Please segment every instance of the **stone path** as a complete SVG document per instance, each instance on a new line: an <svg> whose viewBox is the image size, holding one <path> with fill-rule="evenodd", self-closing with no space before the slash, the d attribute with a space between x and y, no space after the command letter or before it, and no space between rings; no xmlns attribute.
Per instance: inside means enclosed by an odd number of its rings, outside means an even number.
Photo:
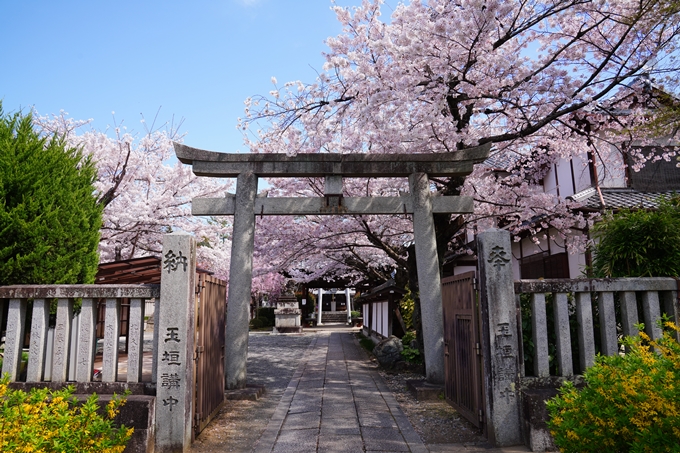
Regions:
<svg viewBox="0 0 680 453"><path fill-rule="evenodd" d="M425 445L422 441L366 353L359 344L355 336L357 329L331 325L306 329L303 335L274 335L262 332L251 332L249 336L248 357L248 383L266 387L266 394L260 400L231 401L191 445L191 453L258 452L352 452L400 452L405 451L439 453L516 453L529 451L523 447L492 449L488 445L446 444Z"/></svg>
<svg viewBox="0 0 680 453"><path fill-rule="evenodd" d="M313 339L293 376L264 432L253 450L258 453L307 452L415 452L424 453L428 451L377 372L369 364L352 335L340 332L320 331Z"/></svg>

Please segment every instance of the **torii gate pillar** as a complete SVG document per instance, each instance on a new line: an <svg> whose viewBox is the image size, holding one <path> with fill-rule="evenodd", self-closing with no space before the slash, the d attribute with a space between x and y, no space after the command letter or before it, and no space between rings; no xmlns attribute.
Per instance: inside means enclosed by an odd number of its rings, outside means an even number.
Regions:
<svg viewBox="0 0 680 453"><path fill-rule="evenodd" d="M409 176L409 182L413 203L413 226L416 255L416 263L418 278L425 360L427 381L436 384L444 384L444 337L443 314L441 291L441 283L434 222L432 211L432 202L428 175L424 173L415 173Z"/></svg>
<svg viewBox="0 0 680 453"><path fill-rule="evenodd" d="M246 367L248 340L249 318L249 310L251 297L253 253L254 249L255 218L253 214L257 190L258 178L251 170L238 175L235 200L235 206L228 297L226 328L225 369L225 389L242 389L246 387Z"/></svg>

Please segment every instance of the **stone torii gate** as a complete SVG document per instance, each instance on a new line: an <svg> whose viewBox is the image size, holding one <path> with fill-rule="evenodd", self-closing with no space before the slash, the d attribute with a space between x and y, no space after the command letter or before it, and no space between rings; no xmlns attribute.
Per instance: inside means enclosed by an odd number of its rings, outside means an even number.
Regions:
<svg viewBox="0 0 680 453"><path fill-rule="evenodd" d="M474 164L481 162L489 155L490 144L446 154L303 154L292 156L281 154L229 154L201 150L175 143L175 152L180 162L191 165L196 176L237 178L236 194L220 198L193 199L192 215L234 215L226 328L225 385L227 389L237 389L246 387L246 366L255 225L256 215L379 215L412 214L416 255L417 272L419 281L427 381L441 384L444 380L444 355L441 286L436 244L433 213L472 213L473 203L472 197L444 196L433 196L430 190L429 176L444 177L465 176L472 172ZM325 177L325 196L309 198L295 197L262 198L256 196L258 177ZM342 177L409 177L410 195L395 197L342 197Z"/></svg>

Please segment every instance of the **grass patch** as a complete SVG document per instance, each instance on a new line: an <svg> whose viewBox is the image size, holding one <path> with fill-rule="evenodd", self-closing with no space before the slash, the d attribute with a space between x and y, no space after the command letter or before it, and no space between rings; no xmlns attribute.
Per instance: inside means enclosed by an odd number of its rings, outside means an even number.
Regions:
<svg viewBox="0 0 680 453"><path fill-rule="evenodd" d="M375 346L375 343L369 338L358 332L357 337L359 340L360 345L369 352L372 353L373 350Z"/></svg>

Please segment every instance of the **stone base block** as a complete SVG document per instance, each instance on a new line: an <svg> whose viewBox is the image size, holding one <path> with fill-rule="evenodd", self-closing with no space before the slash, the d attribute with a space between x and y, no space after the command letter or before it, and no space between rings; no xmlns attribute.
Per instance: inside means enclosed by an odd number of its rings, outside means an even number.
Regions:
<svg viewBox="0 0 680 453"><path fill-rule="evenodd" d="M418 401L433 400L438 400L444 393L444 386L430 383L424 380L407 380L406 383L408 388Z"/></svg>
<svg viewBox="0 0 680 453"><path fill-rule="evenodd" d="M284 327L280 326L278 327L274 327L272 333L275 334L283 334L298 333L302 333L303 328L301 326L293 327Z"/></svg>
<svg viewBox="0 0 680 453"><path fill-rule="evenodd" d="M133 434L125 449L125 453L153 453L155 448L155 397L142 395L129 395L125 404L121 407L120 412L114 421L125 426L134 428ZM103 409L110 400L113 395L99 395L99 404ZM74 395L80 400L85 401L89 395L80 395Z"/></svg>
<svg viewBox="0 0 680 453"><path fill-rule="evenodd" d="M255 401L257 400L266 393L265 387L261 385L247 384L245 389L226 390L225 395L226 400L248 400Z"/></svg>
<svg viewBox="0 0 680 453"><path fill-rule="evenodd" d="M282 314L278 313L275 314L275 322L274 333L292 333L294 332L299 333L301 330L301 319L300 310L295 309L295 313ZM278 312L282 310L277 310L274 312Z"/></svg>
<svg viewBox="0 0 680 453"><path fill-rule="evenodd" d="M547 421L549 417L545 403L545 401L553 397L558 393L557 389L528 389L522 391L522 404L524 436L525 445L533 452L556 451L557 449L547 426Z"/></svg>

